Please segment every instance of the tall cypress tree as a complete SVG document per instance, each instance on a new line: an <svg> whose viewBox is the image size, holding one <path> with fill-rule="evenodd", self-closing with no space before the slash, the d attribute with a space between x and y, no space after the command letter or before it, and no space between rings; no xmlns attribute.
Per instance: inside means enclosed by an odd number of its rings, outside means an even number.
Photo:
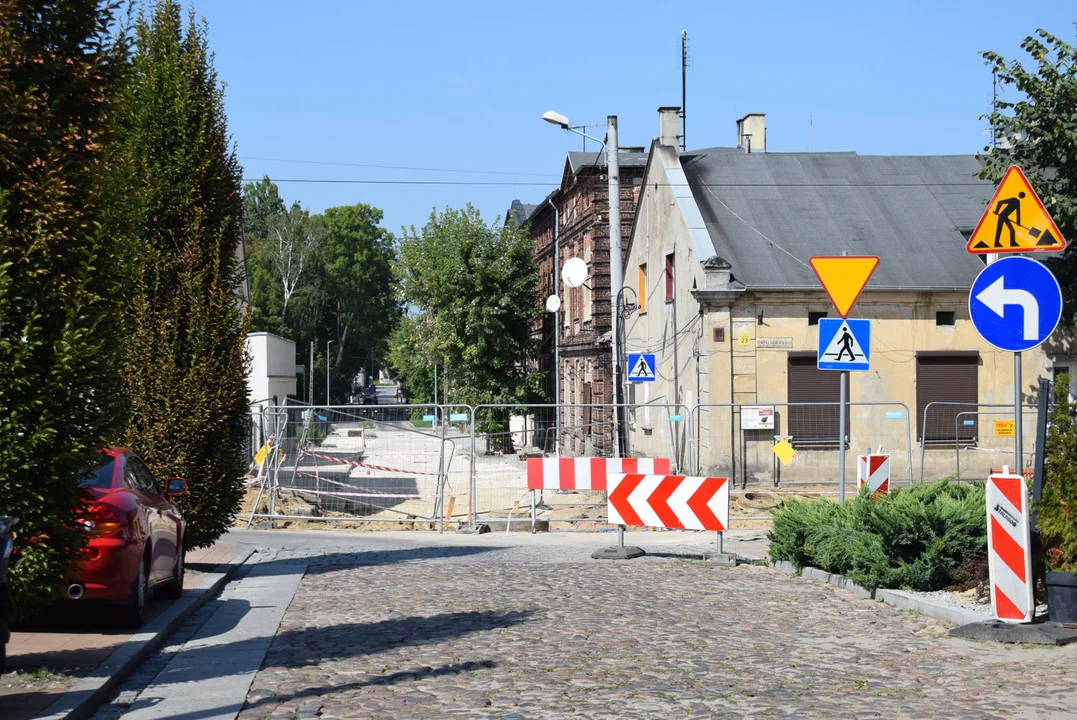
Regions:
<svg viewBox="0 0 1077 720"><path fill-rule="evenodd" d="M136 20L132 79L127 100L126 143L136 204L139 268L128 297L131 327L125 342L128 363L125 369L132 417L125 434L126 443L140 453L159 476L179 475L187 479L190 493L180 500L187 523L186 547L191 548L213 543L232 523L242 494L240 479L245 469L244 446L248 426L244 344L248 316L238 295L241 276L236 252L242 238L241 174L227 131L222 92L208 48L205 24L190 16L185 27L178 1L158 0Z"/></svg>
<svg viewBox="0 0 1077 720"><path fill-rule="evenodd" d="M123 264L123 234L114 227L116 201L113 102L125 69L125 43L110 39L113 8L94 0L0 0L0 513L19 516L12 578L21 612L31 612L54 599L85 538L70 522L80 500L77 482L100 457L95 451L114 440L122 424L119 342L122 311L119 280Z"/></svg>

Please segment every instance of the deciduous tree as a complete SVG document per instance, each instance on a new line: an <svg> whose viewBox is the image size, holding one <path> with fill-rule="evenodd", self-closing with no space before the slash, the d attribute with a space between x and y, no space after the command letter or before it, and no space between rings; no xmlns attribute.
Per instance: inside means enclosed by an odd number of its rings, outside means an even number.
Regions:
<svg viewBox="0 0 1077 720"><path fill-rule="evenodd" d="M1017 61L1008 61L997 52L984 52L983 57L996 76L1003 92L989 117L996 146L985 148L981 156L985 163L980 176L997 183L1010 165L1019 165L1025 172L1064 236L1070 244L1062 257L1048 263L1062 284L1066 306L1064 318L1071 323L1077 320L1077 255L1073 243L1077 242L1077 49L1043 29L1025 38L1021 46L1030 55L1028 68Z"/></svg>

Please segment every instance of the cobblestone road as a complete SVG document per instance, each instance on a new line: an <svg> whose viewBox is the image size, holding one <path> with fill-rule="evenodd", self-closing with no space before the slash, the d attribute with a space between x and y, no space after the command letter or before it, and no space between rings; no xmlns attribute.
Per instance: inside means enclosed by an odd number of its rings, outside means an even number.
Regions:
<svg viewBox="0 0 1077 720"><path fill-rule="evenodd" d="M432 546L422 539L387 542L370 538L370 551L358 550L365 538L342 545L332 539L298 548L278 548L261 555L268 563L304 556L311 565L252 686L242 718L564 718L1073 718L1077 712L1077 646L1054 649L997 646L950 639L941 623L762 567L721 568L674 557L690 547L662 546L662 556L627 562L589 560L594 540L530 546L524 537L505 547L499 536L455 537L448 546Z"/></svg>

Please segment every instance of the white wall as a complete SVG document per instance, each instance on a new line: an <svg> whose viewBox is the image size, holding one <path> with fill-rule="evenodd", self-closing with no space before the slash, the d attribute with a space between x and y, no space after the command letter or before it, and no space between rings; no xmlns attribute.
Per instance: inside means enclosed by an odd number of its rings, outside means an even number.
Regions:
<svg viewBox="0 0 1077 720"><path fill-rule="evenodd" d="M246 347L251 356L251 370L248 379L248 399L252 403L276 396L281 403L289 394L296 395L296 351L294 342L266 332L247 334Z"/></svg>

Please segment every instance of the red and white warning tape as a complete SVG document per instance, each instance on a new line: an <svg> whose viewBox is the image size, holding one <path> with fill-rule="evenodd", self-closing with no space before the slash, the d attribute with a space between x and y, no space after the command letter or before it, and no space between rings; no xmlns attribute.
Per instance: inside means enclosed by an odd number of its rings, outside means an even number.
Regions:
<svg viewBox="0 0 1077 720"><path fill-rule="evenodd" d="M417 475L424 475L437 476L441 473L408 470L359 462L355 461L317 453L308 453L312 456L320 459L352 466L379 470L387 472L393 472Z"/></svg>

